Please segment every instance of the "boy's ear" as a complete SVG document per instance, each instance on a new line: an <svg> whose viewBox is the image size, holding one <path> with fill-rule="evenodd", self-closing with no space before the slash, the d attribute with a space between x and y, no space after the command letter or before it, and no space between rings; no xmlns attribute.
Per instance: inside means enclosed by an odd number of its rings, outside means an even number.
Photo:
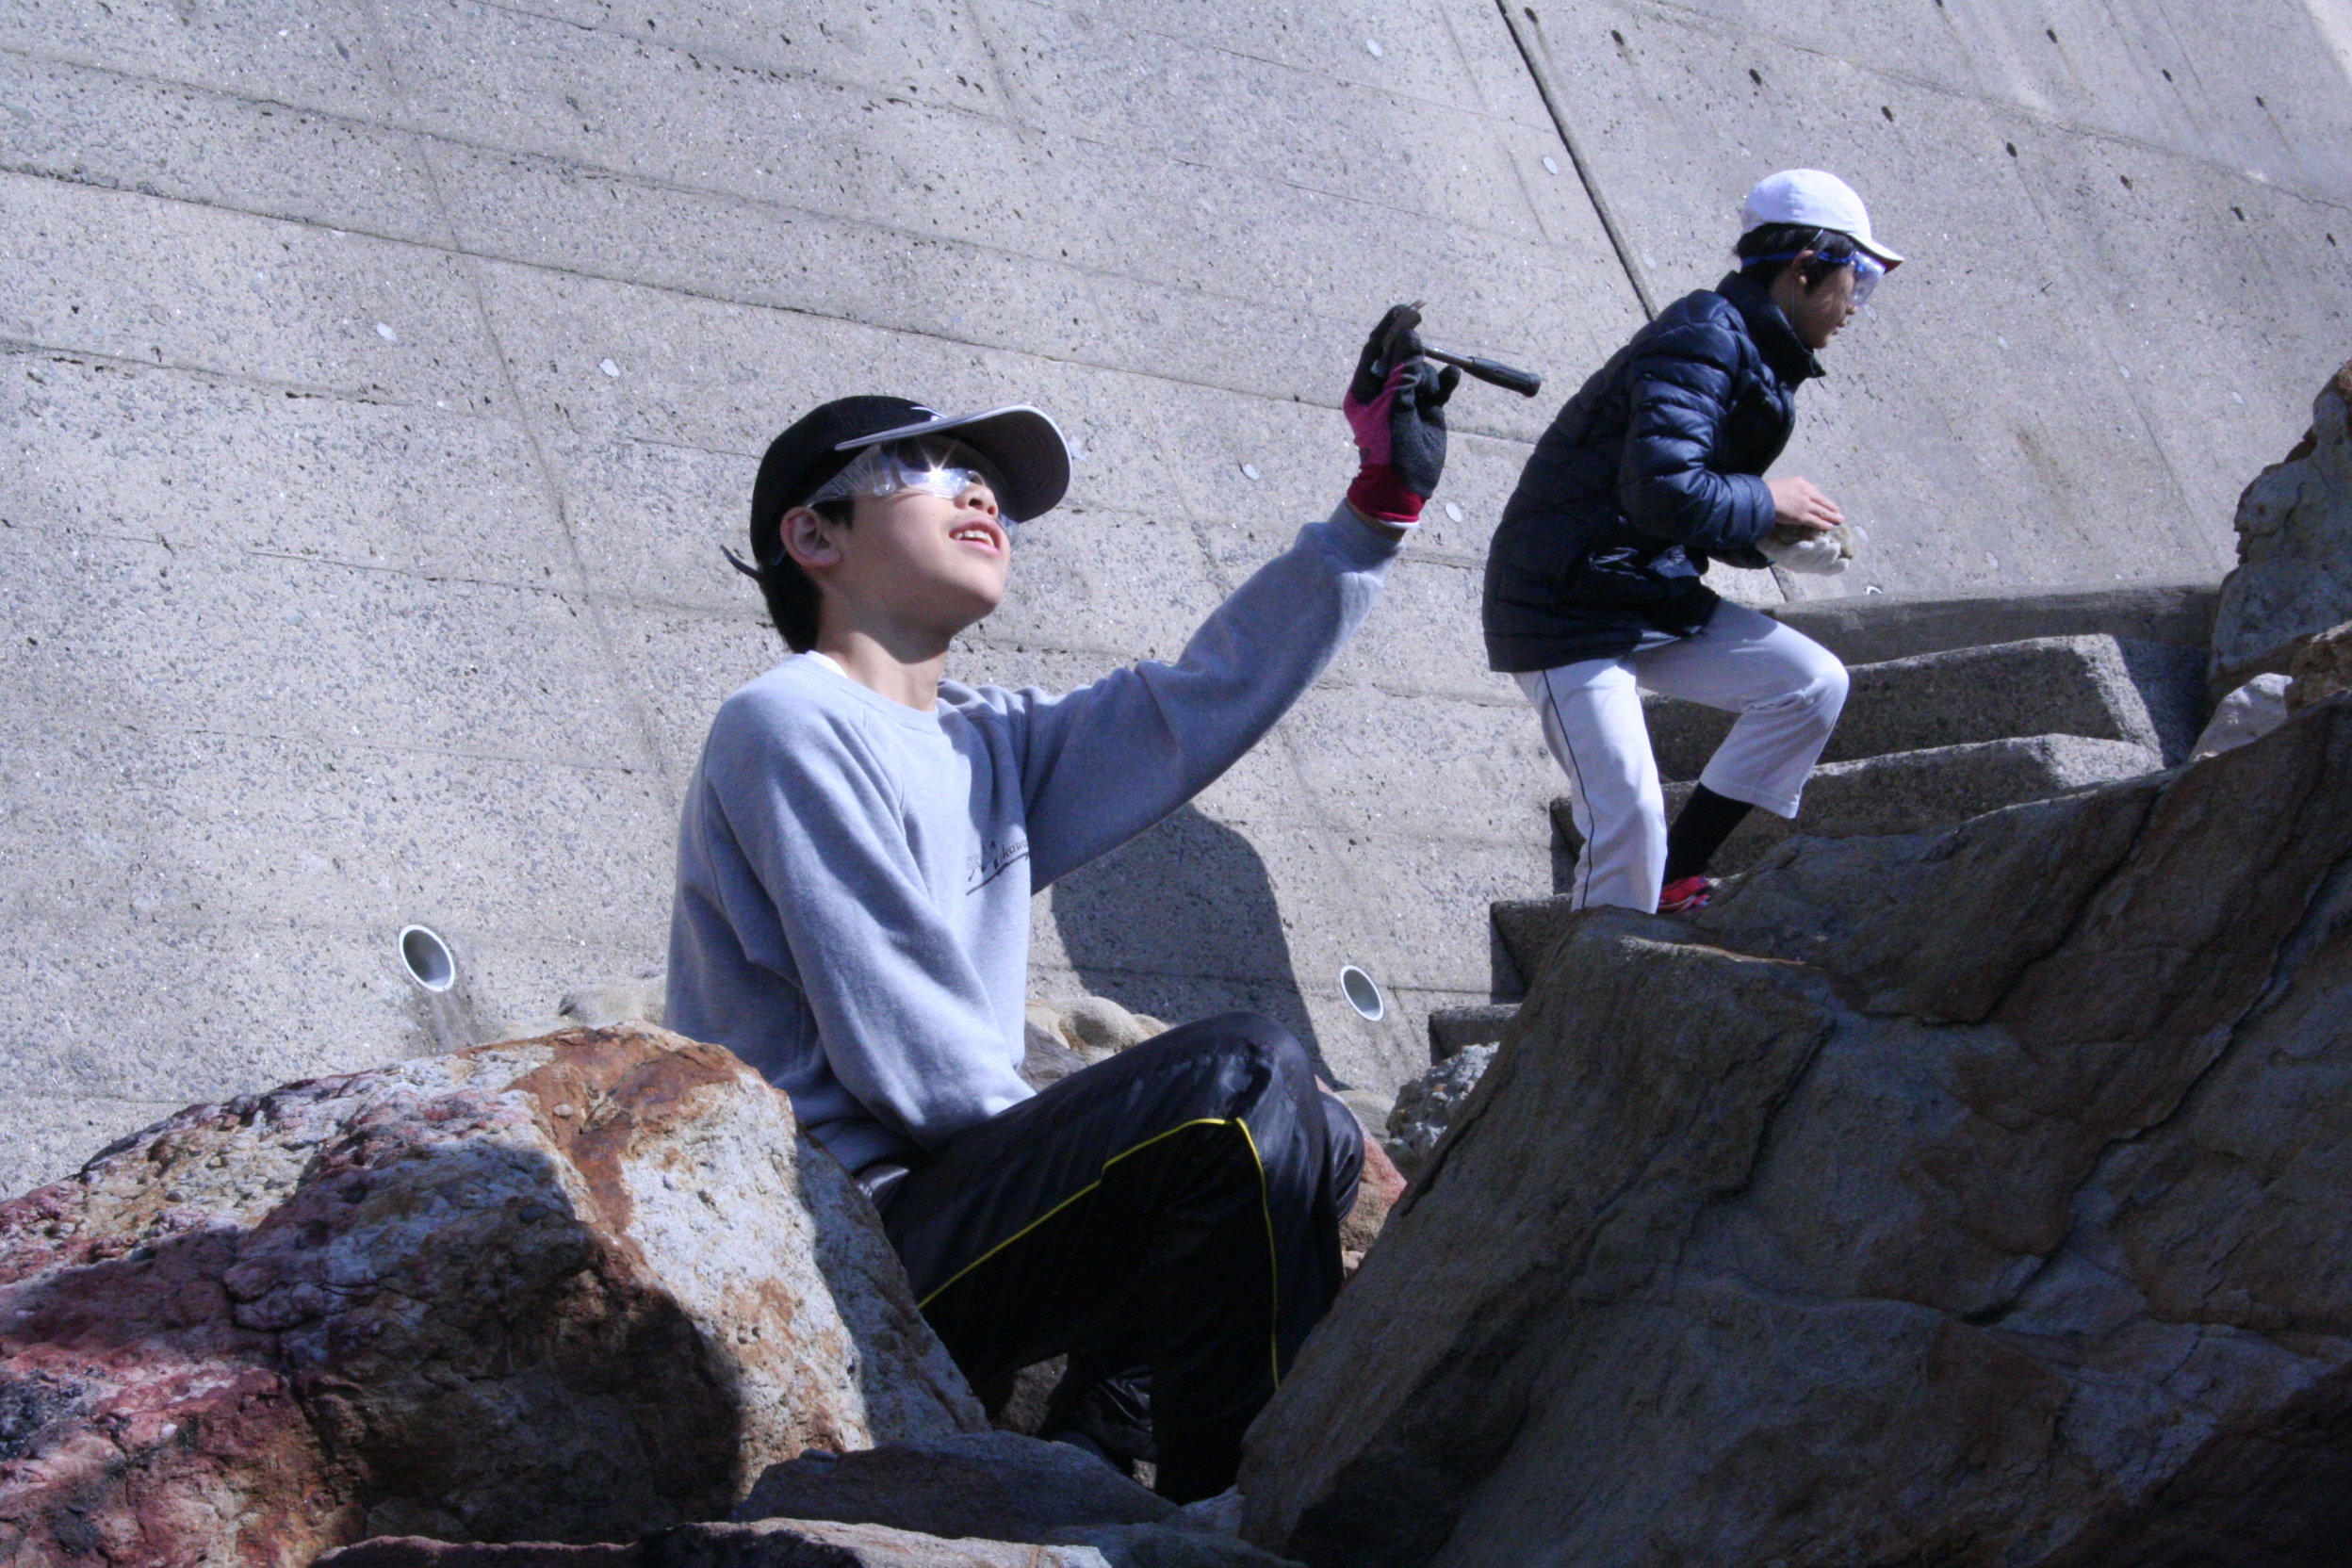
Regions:
<svg viewBox="0 0 2352 1568"><path fill-rule="evenodd" d="M823 571L841 563L841 552L836 538L837 526L812 509L803 506L788 510L780 520L779 534L783 548L792 561L806 571Z"/></svg>

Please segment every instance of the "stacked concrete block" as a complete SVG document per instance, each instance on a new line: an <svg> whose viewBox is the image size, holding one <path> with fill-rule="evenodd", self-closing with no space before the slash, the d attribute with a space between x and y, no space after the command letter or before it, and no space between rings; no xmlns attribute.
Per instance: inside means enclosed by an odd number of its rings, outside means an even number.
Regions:
<svg viewBox="0 0 2352 1568"><path fill-rule="evenodd" d="M1848 703L1793 823L1758 810L1735 831L1712 869L1741 871L1792 831L1829 837L1912 831L1954 823L2010 804L2143 774L2185 759L2202 720L2202 657L2196 647L2143 644L2131 651L2115 636L2099 634L2038 638L1852 666ZM1735 715L1654 695L1644 700L1670 815L1679 808ZM1567 822L1565 800L1555 805L1555 818Z"/></svg>
<svg viewBox="0 0 2352 1568"><path fill-rule="evenodd" d="M1844 713L1822 756L1830 763L2022 736L2064 735L2126 743L2179 760L2193 738L2199 713L2181 699L2202 684L2191 649L2168 672L2158 666L2146 687L2115 637L2092 635L2034 639L1990 646L1942 651L1850 667L1851 685ZM1734 714L1688 702L1645 694L1645 714L1663 779L1694 780L1733 723Z"/></svg>
<svg viewBox="0 0 2352 1568"><path fill-rule="evenodd" d="M2005 807L2145 774L2185 760L2203 719L2203 646L2157 637L2201 637L2202 620L2172 601L2210 605L2213 595L2132 589L2019 596L2001 605L1976 596L1954 604L1921 598L1845 605L1834 618L1810 606L1782 612L1848 654L1967 634L2027 629L2059 633L1851 664L1848 705L1793 822L1753 811L1725 842L1709 870L1723 874L1751 869L1791 834L1831 838L1909 833L1948 825ZM1733 722L1732 714L1645 693L1644 703L1671 820ZM1489 922L1498 948L1497 988L1537 972L1569 913L1570 900L1560 896L1495 902ZM1468 1041L1498 1037L1511 1014L1507 1006L1433 1014L1429 1032L1432 1055L1442 1058ZM1567 799L1551 803L1552 830L1572 854L1579 847ZM2115 629L2156 636L2118 637Z"/></svg>
<svg viewBox="0 0 2352 1568"><path fill-rule="evenodd" d="M1756 863L1770 848L1796 832L1821 837L1903 833L1956 823L2002 807L2153 772L2163 765L2156 749L2131 742L2061 734L2038 734L1911 750L1822 765L1808 784L1804 810L1796 822L1756 812L1737 830L1710 869L1721 874L1743 870ZM1690 783L1668 786L1667 808L1670 817L1689 798Z"/></svg>

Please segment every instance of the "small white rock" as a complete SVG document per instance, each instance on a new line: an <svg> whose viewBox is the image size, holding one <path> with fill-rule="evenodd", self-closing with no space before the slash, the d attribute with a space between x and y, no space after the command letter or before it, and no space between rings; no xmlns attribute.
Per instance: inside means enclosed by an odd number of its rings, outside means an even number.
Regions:
<svg viewBox="0 0 2352 1568"><path fill-rule="evenodd" d="M398 336L393 327L382 321L375 323L374 329L377 335L387 342L399 342Z"/></svg>
<svg viewBox="0 0 2352 1568"><path fill-rule="evenodd" d="M1255 481L1261 477L1260 471L1254 464L1243 463L1240 466L1242 474L1249 480Z"/></svg>
<svg viewBox="0 0 2352 1568"><path fill-rule="evenodd" d="M2287 696L2291 681L2285 674L2272 673L2257 676L2223 697L2217 704L2209 722L2191 747L2193 760L2231 750L2271 732L2288 718Z"/></svg>
<svg viewBox="0 0 2352 1568"><path fill-rule="evenodd" d="M1543 156L1542 161L1547 172L1552 174L1557 175L1560 172L1560 167L1557 161L1551 156L1547 155Z"/></svg>
<svg viewBox="0 0 2352 1568"><path fill-rule="evenodd" d="M621 375L621 369L613 360L608 357L600 361L598 368L606 376L615 378Z"/></svg>
<svg viewBox="0 0 2352 1568"><path fill-rule="evenodd" d="M1377 40L1367 39L1364 42L1364 46L1368 54L1377 58L1382 57L1384 53L1382 46Z"/></svg>
<svg viewBox="0 0 2352 1568"><path fill-rule="evenodd" d="M1464 513L1459 505L1449 500L1445 503L1445 510L1450 521L1459 523L1463 520Z"/></svg>

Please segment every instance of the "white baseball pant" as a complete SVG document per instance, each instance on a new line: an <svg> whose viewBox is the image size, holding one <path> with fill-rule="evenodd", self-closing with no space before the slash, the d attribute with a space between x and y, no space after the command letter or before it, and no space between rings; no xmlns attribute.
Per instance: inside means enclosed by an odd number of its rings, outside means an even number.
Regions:
<svg viewBox="0 0 2352 1568"><path fill-rule="evenodd" d="M1571 887L1575 907L1603 904L1655 912L1668 853L1663 794L1640 700L1642 688L1740 714L1698 780L1718 794L1789 818L1797 812L1804 785L1838 722L1848 689L1847 671L1836 656L1802 633L1726 599L1699 633L1646 649L1515 676L1540 714L1546 743L1568 776L1574 823L1585 840Z"/></svg>

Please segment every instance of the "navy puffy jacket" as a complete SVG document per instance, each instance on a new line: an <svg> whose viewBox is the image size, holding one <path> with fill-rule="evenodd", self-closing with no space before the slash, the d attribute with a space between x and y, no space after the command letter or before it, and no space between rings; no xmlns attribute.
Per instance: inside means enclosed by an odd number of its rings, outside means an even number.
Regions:
<svg viewBox="0 0 2352 1568"><path fill-rule="evenodd" d="M1491 543L1484 581L1483 624L1491 667L1507 673L1541 669L1632 651L1650 630L1686 636L1705 627L1719 598L1700 579L1712 558L1750 568L1767 564L1754 548L1772 526L1774 507L1761 473L1781 454L1793 427L1795 388L1821 369L1764 288L1735 271L1715 287L1681 298L1642 329L1565 405L1534 449Z"/></svg>

